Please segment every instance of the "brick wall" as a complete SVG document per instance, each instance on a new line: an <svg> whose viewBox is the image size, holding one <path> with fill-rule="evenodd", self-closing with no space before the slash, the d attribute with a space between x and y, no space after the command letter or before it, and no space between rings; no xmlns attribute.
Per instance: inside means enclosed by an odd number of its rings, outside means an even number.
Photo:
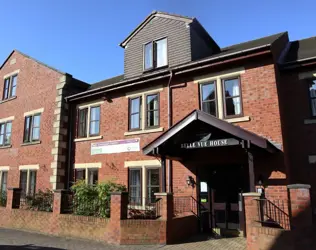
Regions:
<svg viewBox="0 0 316 250"><path fill-rule="evenodd" d="M228 64L225 66L219 66L198 72L196 75L188 75L180 79L175 77L172 84L172 92L173 124L180 120L193 110L200 108L199 101L199 85L193 82L193 77L210 74L215 74L230 69L241 67L245 67L245 73L241 75L241 85L243 100L243 105L244 115L250 117L250 121L234 123L237 125L252 132L256 133L282 146L283 141L281 130L279 107L274 65L271 57L263 56L256 61L244 61L239 64ZM101 162L103 166L99 170L99 180L104 180L114 178L119 182L128 185L128 172L124 165L124 161L131 161L152 159L154 158L144 156L141 152L133 152L114 154L97 155L91 156L90 151L91 143L128 138L140 138L140 146L143 147L161 134L162 132L126 136L124 133L128 131L128 98L124 97L127 92L137 91L141 92L145 89L155 86L163 86L163 91L159 92L160 98L160 125L166 131L168 127L167 92L167 79L138 87L129 88L124 92L123 90L114 92L108 94L109 101L105 101L101 106L101 120L100 131L103 138L98 140L75 142L74 149L74 163L84 163ZM272 185L286 185L286 173L283 156L271 156L267 154L255 158L255 170L258 175L266 170L266 179L273 179L275 175L273 171L280 173L280 183L275 183ZM196 179L196 170L198 164L190 166L186 164L173 161L173 191L175 195L191 195L196 196L196 189L193 189L186 184L186 178L189 175ZM217 163L223 164L230 159L225 159L221 158ZM267 158L269 162L268 167L266 163ZM86 101L93 101L93 99L87 99ZM215 155L212 159L216 159Z"/></svg>
<svg viewBox="0 0 316 250"><path fill-rule="evenodd" d="M0 71L0 77L1 81L0 88L1 98L3 91L3 77L19 69L17 80L16 99L11 100L0 104L0 119L13 116L11 146L10 148L0 148L0 166L10 166L8 177L8 187L15 187L19 186L19 165L39 164L40 168L37 172L37 179L36 188L41 189L50 188L50 177L52 173L50 166L53 158L51 154L54 115L56 92L56 87L62 74L45 66L18 52L13 53ZM24 121L24 113L39 109L44 107L44 111L41 116L40 135L41 144L22 146L23 141Z"/></svg>

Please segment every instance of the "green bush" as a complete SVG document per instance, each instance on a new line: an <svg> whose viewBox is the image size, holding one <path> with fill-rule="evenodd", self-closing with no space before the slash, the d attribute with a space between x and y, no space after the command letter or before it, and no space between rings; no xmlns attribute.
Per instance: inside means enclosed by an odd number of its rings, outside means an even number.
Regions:
<svg viewBox="0 0 316 250"><path fill-rule="evenodd" d="M35 195L31 196L26 196L25 198L25 202L21 204L20 203L20 208L25 209L38 211L51 212L53 211L53 193L51 190L47 189L45 191L39 190Z"/></svg>
<svg viewBox="0 0 316 250"><path fill-rule="evenodd" d="M110 198L111 192L115 192L126 191L126 187L124 185L118 184L112 181L108 181L103 183L101 183L94 185L89 185L84 181L77 181L71 188L74 193L73 206L73 210L74 214L78 215L93 216L99 217L106 218L110 217Z"/></svg>
<svg viewBox="0 0 316 250"><path fill-rule="evenodd" d="M7 195L5 191L1 192L0 193L0 206L5 207L6 205L7 199Z"/></svg>

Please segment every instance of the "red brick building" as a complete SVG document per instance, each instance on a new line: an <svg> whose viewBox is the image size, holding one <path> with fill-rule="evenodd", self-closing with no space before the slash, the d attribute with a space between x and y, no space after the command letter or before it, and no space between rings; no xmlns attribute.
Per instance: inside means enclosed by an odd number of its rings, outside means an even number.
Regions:
<svg viewBox="0 0 316 250"><path fill-rule="evenodd" d="M284 212L289 214L287 185L295 183L314 184L316 180L316 152L313 148L316 119L315 93L316 83L316 38L290 42L286 32L223 48L216 43L196 19L153 11L120 45L125 50L124 74L90 85L81 82L66 74L42 64L16 51L11 54L0 69L0 76L5 80L3 100L0 105L0 124L6 124L0 135L10 138L11 142L4 143L0 150L2 186L21 186L26 192L46 188L68 188L72 182L83 178L89 183L100 182L111 179L128 186L130 201L142 209L159 192L172 192L175 197L175 207L188 206L192 200L197 204L201 203L209 213L204 227L225 230L244 231L244 215L241 203L241 193L254 192L264 193L266 198L281 207ZM32 130L32 136L40 126L40 139L23 142L23 131ZM33 117L41 113L40 124ZM30 114L33 118L29 124L26 119ZM183 202L185 196L190 198L189 203ZM38 98L39 94L47 98Z"/></svg>

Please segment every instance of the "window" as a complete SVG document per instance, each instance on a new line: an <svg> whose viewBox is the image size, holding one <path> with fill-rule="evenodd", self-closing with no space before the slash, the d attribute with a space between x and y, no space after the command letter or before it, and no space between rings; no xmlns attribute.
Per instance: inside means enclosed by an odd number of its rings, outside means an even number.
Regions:
<svg viewBox="0 0 316 250"><path fill-rule="evenodd" d="M129 110L130 114L129 125L129 130L141 129L141 103L142 97L138 97L130 99L129 103L130 107Z"/></svg>
<svg viewBox="0 0 316 250"><path fill-rule="evenodd" d="M159 98L158 94L154 94L150 95L147 95L146 98L146 117L147 115L146 127L154 127L159 126L159 102L158 98Z"/></svg>
<svg viewBox="0 0 316 250"><path fill-rule="evenodd" d="M8 172L6 171L0 171L0 191L2 194L7 192L7 184Z"/></svg>
<svg viewBox="0 0 316 250"><path fill-rule="evenodd" d="M89 107L80 108L79 106L78 115L78 132L77 134L79 138L98 136L100 133L100 106L87 106Z"/></svg>
<svg viewBox="0 0 316 250"><path fill-rule="evenodd" d="M132 98L129 99L129 129L130 131L135 130L139 130L146 129L155 128L159 126L159 94L155 93L156 94L149 94L147 95L143 94L140 96ZM146 102L144 106L143 107L142 102L143 98ZM143 115L145 116L145 121L141 120Z"/></svg>
<svg viewBox="0 0 316 250"><path fill-rule="evenodd" d="M142 169L130 169L129 172L129 186L130 200L131 204L140 205L142 204Z"/></svg>
<svg viewBox="0 0 316 250"><path fill-rule="evenodd" d="M201 105L202 111L203 111L214 116L217 116L217 109L216 90L216 82L214 81L212 82L203 84L202 83L200 87L201 97Z"/></svg>
<svg viewBox="0 0 316 250"><path fill-rule="evenodd" d="M223 80L223 89L224 97L225 117L239 116L242 115L241 97L240 84L239 78L234 78L232 79L227 79Z"/></svg>
<svg viewBox="0 0 316 250"><path fill-rule="evenodd" d="M313 117L315 117L316 115L316 80L314 80L310 82L309 87L309 92L311 108L311 112Z"/></svg>
<svg viewBox="0 0 316 250"><path fill-rule="evenodd" d="M4 146L11 145L11 137L12 127L12 123L11 121L9 122L1 123L0 126L0 146Z"/></svg>
<svg viewBox="0 0 316 250"><path fill-rule="evenodd" d="M22 189L21 191L23 195L34 195L36 190L36 174L37 174L36 170L32 170L28 169L30 170L21 170L20 173L20 188Z"/></svg>
<svg viewBox="0 0 316 250"><path fill-rule="evenodd" d="M4 100L12 97L16 96L17 79L17 75L14 75L4 79L4 83L3 98Z"/></svg>
<svg viewBox="0 0 316 250"><path fill-rule="evenodd" d="M147 198L150 203L153 203L155 200L155 196L154 194L159 192L160 190L160 169L156 168L157 169L153 169L149 168L148 170L147 168L147 187L148 191L147 192Z"/></svg>
<svg viewBox="0 0 316 250"><path fill-rule="evenodd" d="M167 50L167 40L166 38L155 41L151 42L150 42L144 45L144 70L148 70L161 67L166 66L168 65Z"/></svg>
<svg viewBox="0 0 316 250"><path fill-rule="evenodd" d="M130 197L129 197L131 205L136 205L140 206L150 204L155 202L155 195L153 194L160 192L160 188L161 186L160 182L161 178L160 167L142 166L137 167L134 166L129 168L129 193Z"/></svg>
<svg viewBox="0 0 316 250"><path fill-rule="evenodd" d="M24 140L23 138L24 143L30 142L34 142L39 141L40 137L40 128L41 114L33 114L35 115L27 116L25 117L24 136Z"/></svg>
<svg viewBox="0 0 316 250"><path fill-rule="evenodd" d="M75 169L75 180L77 181L81 180L85 180L88 185L95 185L98 181L98 169L96 168L81 168L79 169Z"/></svg>

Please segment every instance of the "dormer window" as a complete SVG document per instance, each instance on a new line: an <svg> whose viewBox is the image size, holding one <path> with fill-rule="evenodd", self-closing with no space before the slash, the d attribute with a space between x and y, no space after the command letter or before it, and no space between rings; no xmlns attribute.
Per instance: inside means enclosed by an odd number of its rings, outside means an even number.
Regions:
<svg viewBox="0 0 316 250"><path fill-rule="evenodd" d="M162 39L150 42L144 45L144 69L145 71L158 68L163 67L168 65L167 50L167 38L163 38L165 39Z"/></svg>

